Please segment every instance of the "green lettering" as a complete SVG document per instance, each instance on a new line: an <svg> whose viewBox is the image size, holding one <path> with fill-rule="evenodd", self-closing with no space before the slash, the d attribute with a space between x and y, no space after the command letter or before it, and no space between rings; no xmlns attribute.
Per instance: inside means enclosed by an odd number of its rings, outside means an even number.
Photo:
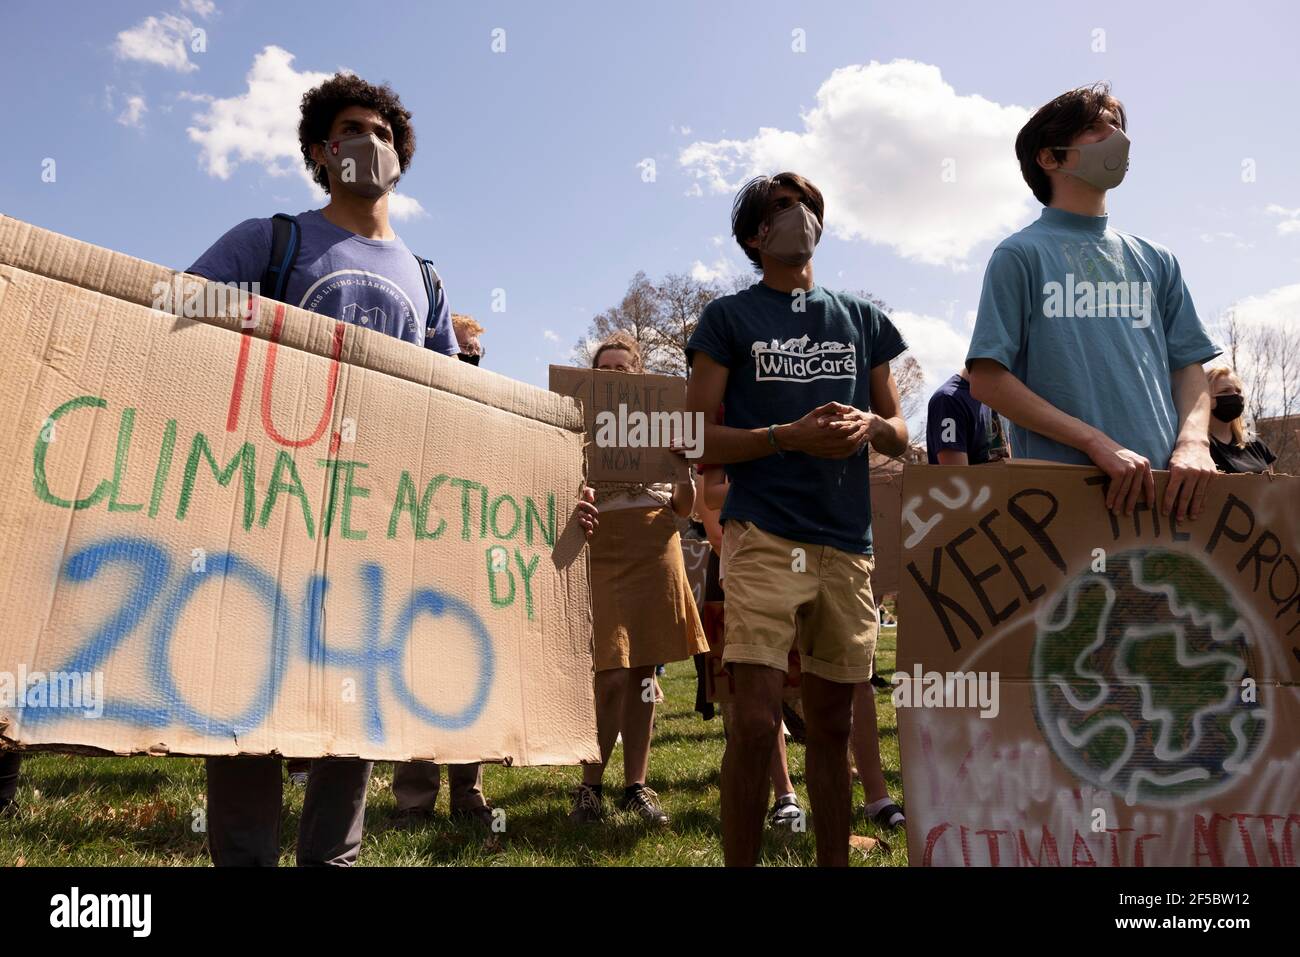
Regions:
<svg viewBox="0 0 1300 957"><path fill-rule="evenodd" d="M206 436L201 431L194 436L186 465L177 513L177 520L183 520L186 516L193 493L200 457L206 460L219 485L223 487L229 484L237 466L241 470L243 489L243 526L246 531L251 529L255 512L255 447L249 442L244 442L224 470L219 470Z"/></svg>

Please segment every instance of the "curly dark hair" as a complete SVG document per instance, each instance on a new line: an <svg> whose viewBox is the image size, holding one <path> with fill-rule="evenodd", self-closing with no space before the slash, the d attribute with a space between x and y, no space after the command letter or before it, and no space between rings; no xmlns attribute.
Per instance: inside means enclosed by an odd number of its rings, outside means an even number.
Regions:
<svg viewBox="0 0 1300 957"><path fill-rule="evenodd" d="M398 95L386 84L376 86L353 74L338 73L303 95L301 103L301 118L298 130L301 151L307 168L317 183L329 194L330 189L326 167L317 165L311 156L311 146L327 141L333 121L342 110L352 106L359 106L373 110L381 115L392 128L394 149L398 155L401 172L405 173L411 162L415 149L415 133L410 121L412 114L403 105Z"/></svg>

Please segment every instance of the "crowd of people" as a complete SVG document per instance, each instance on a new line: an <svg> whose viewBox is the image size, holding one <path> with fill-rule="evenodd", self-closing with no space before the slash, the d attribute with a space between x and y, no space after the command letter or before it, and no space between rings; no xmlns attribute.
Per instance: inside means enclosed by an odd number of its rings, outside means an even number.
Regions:
<svg viewBox="0 0 1300 957"><path fill-rule="evenodd" d="M704 458L677 484L597 484L575 506L590 542L595 719L601 760L583 766L569 819L596 827L605 815L604 773L618 741L622 743L623 789L615 805L658 828L671 824L662 800L648 785L660 667L693 658L703 681L703 655L720 644L734 694L722 708L721 826L726 863L756 865L765 827L782 828L804 818L788 764L786 734L798 724L819 864L846 865L854 816L852 774L863 784L862 814L883 828L905 827L904 810L888 792L881 764L873 685L880 612L871 584L874 562L870 499L870 452L899 457L911 441L890 363L908 348L890 317L870 301L814 283L813 259L824 225L825 199L814 183L796 172L751 179L734 199L730 232L759 277L753 286L709 303L688 342L687 409L705 417ZM1070 90L1039 109L1019 133L1014 148L1025 182L1044 207L1040 219L999 243L988 264L966 362L932 395L928 406L926 449L933 464L976 466L1010 456L1095 466L1108 476L1107 508L1131 512L1140 499L1156 504L1152 470L1169 470L1161 511L1196 516L1215 473L1270 471L1274 456L1244 428L1242 383L1230 368L1205 366L1220 354L1198 316L1174 255L1161 246L1111 227L1106 196L1123 181L1129 150L1126 111L1105 85ZM305 163L330 200L322 210L241 222L201 255L187 271L217 282L259 282L276 297L476 365L484 358L483 325L450 311L446 290L432 264L409 251L389 224L388 195L415 153L410 116L393 90L341 73L304 95L299 133ZM284 763L275 755L207 758L208 841L217 865L274 865L279 859ZM351 865L358 859L371 761L322 757L289 766L290 779L306 788L297 846L300 865ZM1143 283L1152 293L1147 315L1058 317L1045 312L1046 289L1066 282ZM441 768L426 761L396 765L391 786L399 811L415 820L430 818L440 792ZM481 764L447 767L452 815L491 826ZM704 599L720 610L703 621L687 580L679 536L692 525L712 546ZM595 349L592 367L635 376L644 372L637 339L617 332ZM14 800L18 754L0 753L0 809ZM799 704L786 700L792 656L799 665ZM367 283L330 282L349 271L368 274Z"/></svg>

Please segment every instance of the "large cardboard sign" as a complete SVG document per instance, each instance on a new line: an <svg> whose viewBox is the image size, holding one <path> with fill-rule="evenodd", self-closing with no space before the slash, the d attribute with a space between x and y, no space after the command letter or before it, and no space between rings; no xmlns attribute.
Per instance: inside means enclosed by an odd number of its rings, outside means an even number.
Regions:
<svg viewBox="0 0 1300 957"><path fill-rule="evenodd" d="M23 747L79 747L117 753L357 755L367 758L567 765L597 757L591 679L591 616L585 540L573 510L583 481L582 414L572 401L362 329L269 301L232 297L221 287L0 217L0 634L0 736Z"/></svg>
<svg viewBox="0 0 1300 957"><path fill-rule="evenodd" d="M1105 510L1102 473L1083 467L1003 464L972 467L909 466L905 471L898 660L895 691L908 815L909 858L912 864L968 866L1295 866L1300 824L1300 478L1220 475L1211 486L1201 517L1180 523L1143 504L1129 517ZM1157 473L1157 494L1164 490L1168 473Z"/></svg>
<svg viewBox="0 0 1300 957"><path fill-rule="evenodd" d="M642 483L686 481L688 475L686 461L667 450L670 440L684 439L684 445L702 447L703 436L696 417L685 412L686 380L680 377L649 374L635 374L553 365L549 367L551 391L574 398L581 403L587 437L588 480Z"/></svg>

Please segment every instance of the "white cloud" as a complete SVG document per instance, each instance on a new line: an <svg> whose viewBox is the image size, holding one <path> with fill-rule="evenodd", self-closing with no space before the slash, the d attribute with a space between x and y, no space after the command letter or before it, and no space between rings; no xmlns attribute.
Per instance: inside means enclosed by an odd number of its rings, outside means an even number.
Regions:
<svg viewBox="0 0 1300 957"><path fill-rule="evenodd" d="M422 217L428 214L417 199L406 194L402 194L395 191L389 195L389 213L392 218L401 221L405 221Z"/></svg>
<svg viewBox="0 0 1300 957"><path fill-rule="evenodd" d="M544 338L549 341L556 342L560 342L560 337L552 330L548 329L543 332Z"/></svg>
<svg viewBox="0 0 1300 957"><path fill-rule="evenodd" d="M963 321L898 310L890 311L890 317L909 346L909 353L920 365L924 374L928 394L963 367L965 360L975 319L974 311L968 312Z"/></svg>
<svg viewBox="0 0 1300 957"><path fill-rule="evenodd" d="M144 114L148 109L145 98L137 95L127 97L125 109L117 116L117 122L125 126L139 128L143 126L142 119Z"/></svg>
<svg viewBox="0 0 1300 957"><path fill-rule="evenodd" d="M725 257L718 257L712 264L707 265L701 260L695 260L691 267L690 274L693 279L702 282L726 281L740 275L744 270L733 261Z"/></svg>
<svg viewBox="0 0 1300 957"><path fill-rule="evenodd" d="M166 14L159 17L150 16L136 26L117 34L114 52L118 58L152 64L183 73L195 71L199 66L189 60L188 49L193 23L187 18Z"/></svg>
<svg viewBox="0 0 1300 957"><path fill-rule="evenodd" d="M1281 217L1281 221L1277 225L1277 233L1281 235L1300 234L1300 208L1291 209L1275 204L1271 204L1264 209L1267 215Z"/></svg>
<svg viewBox="0 0 1300 957"><path fill-rule="evenodd" d="M1236 248L1253 248L1255 244L1246 241L1236 234L1229 231L1222 231L1211 233L1201 233L1199 237L1202 242L1209 244L1217 242L1225 242L1230 243Z"/></svg>
<svg viewBox="0 0 1300 957"><path fill-rule="evenodd" d="M1026 220L1034 202L1014 157L1014 137L1030 114L1022 107L995 103L976 94L960 95L944 80L937 66L906 60L875 62L836 69L817 91L816 106L801 115L802 130L760 128L752 138L696 142L680 151L679 163L711 192L733 192L750 176L787 169L800 171L818 185L827 199L827 230L842 240L860 239L889 246L906 259L961 268L976 245L1005 235Z"/></svg>
<svg viewBox="0 0 1300 957"><path fill-rule="evenodd" d="M1277 328L1294 328L1300 325L1300 283L1275 288L1260 295L1246 297L1233 304L1230 309L1236 316L1239 322L1246 326L1269 326Z"/></svg>
<svg viewBox="0 0 1300 957"><path fill-rule="evenodd" d="M683 194L690 197L697 197L703 195L703 190L701 186L698 182L690 184Z"/></svg>
<svg viewBox="0 0 1300 957"><path fill-rule="evenodd" d="M246 76L247 90L237 96L222 98L191 92L180 93L180 99L205 104L208 109L194 116L195 125L187 129L190 140L200 145L200 163L208 174L226 180L241 162L260 164L268 174L278 177L297 174L319 202L325 195L302 163L297 128L300 116L299 104L304 93L328 79L332 73L297 71L293 66L294 55L272 44L259 52ZM428 215L421 203L409 194L394 192L389 197L389 214L394 220L405 221Z"/></svg>
<svg viewBox="0 0 1300 957"><path fill-rule="evenodd" d="M204 19L210 18L216 11L216 5L214 0L181 0L180 6L184 10L194 13Z"/></svg>
<svg viewBox="0 0 1300 957"><path fill-rule="evenodd" d="M194 117L195 125L188 129L189 138L201 146L200 161L209 175L227 180L240 162L260 163L270 175L281 176L298 170L307 182L311 180L302 163L298 140L299 103L304 92L328 78L331 74L296 70L292 67L293 55L278 46L267 46L256 57L246 76L248 87L244 93L231 97L219 98L197 94L182 94L183 98L205 102L208 109Z"/></svg>

